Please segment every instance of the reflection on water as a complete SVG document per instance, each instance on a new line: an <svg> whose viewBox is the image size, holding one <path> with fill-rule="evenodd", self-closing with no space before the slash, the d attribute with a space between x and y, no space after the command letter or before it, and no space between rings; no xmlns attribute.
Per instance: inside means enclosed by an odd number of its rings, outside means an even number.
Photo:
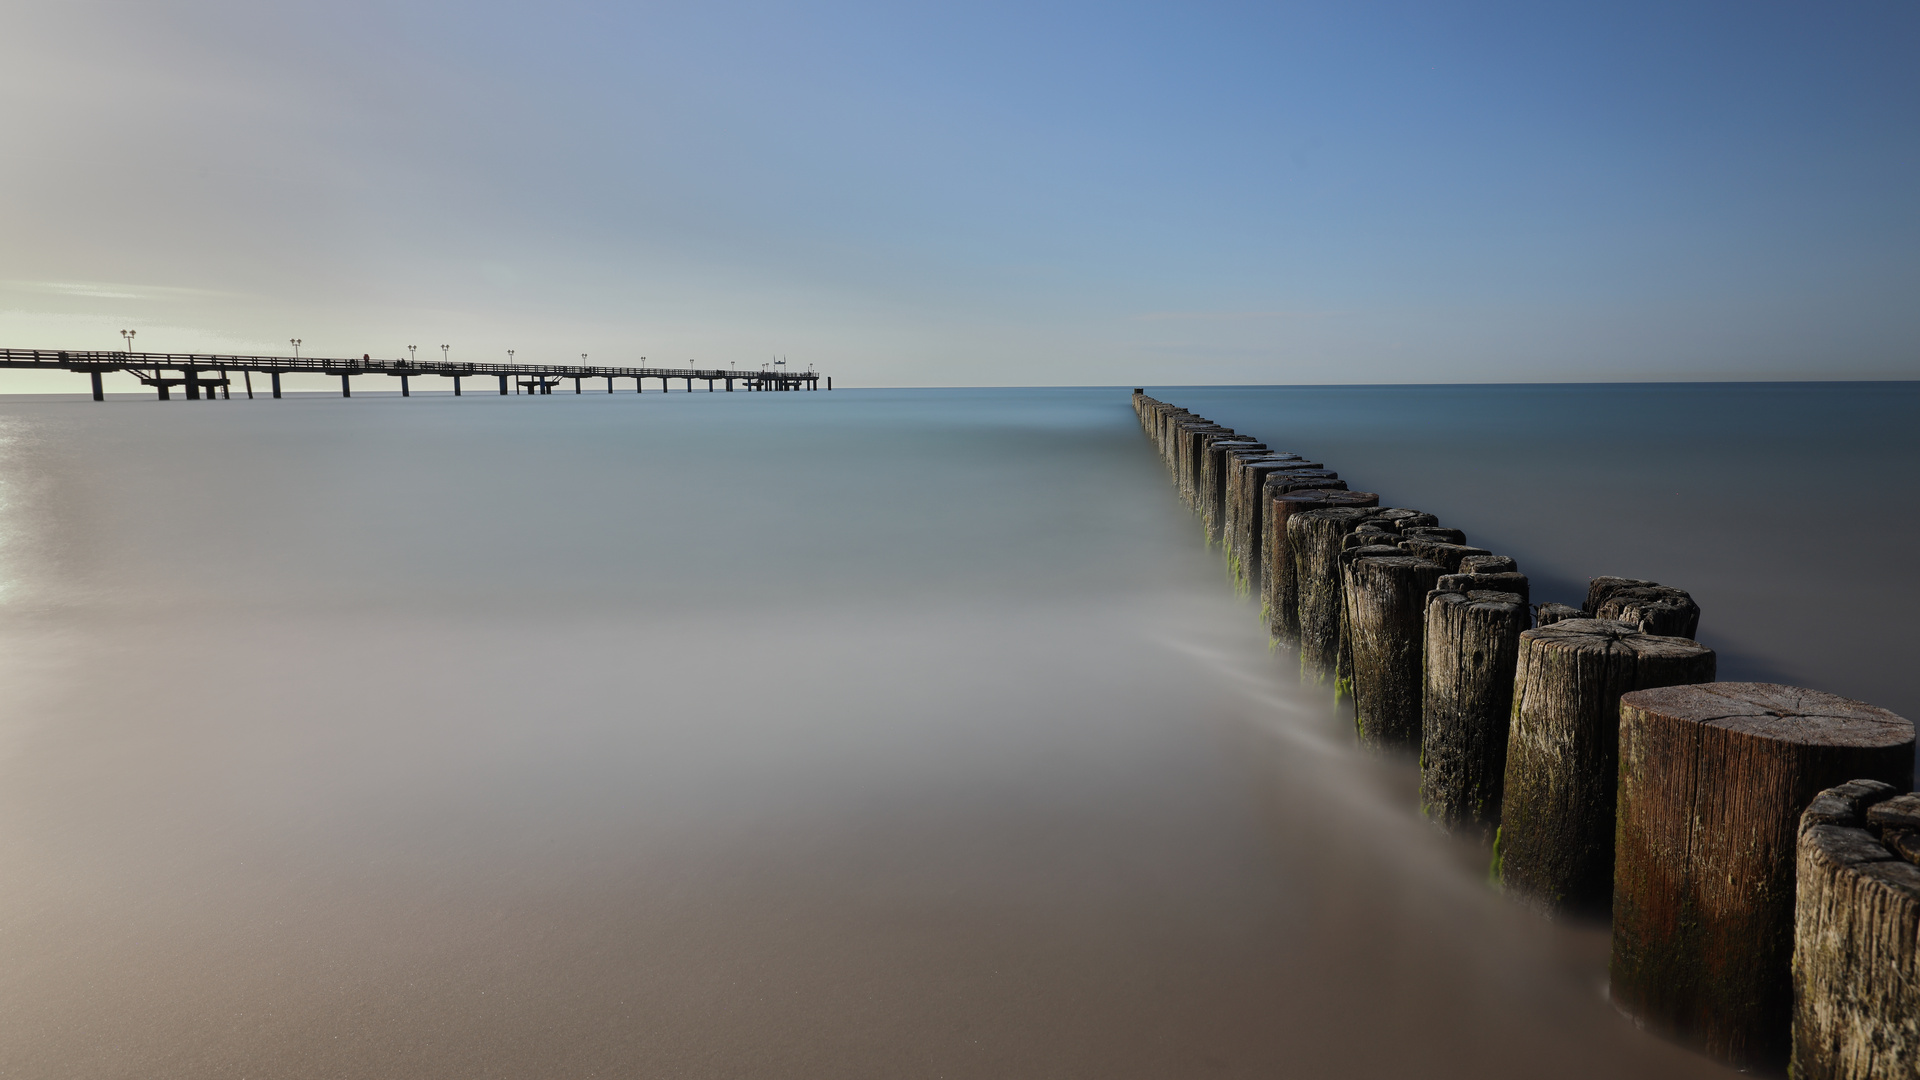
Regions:
<svg viewBox="0 0 1920 1080"><path fill-rule="evenodd" d="M0 666L0 1072L21 1076L1442 1076L1713 1076L1719 1068L1636 1032L1601 1000L1606 943L1593 929L1545 924L1486 891L1483 853L1438 837L1413 814L1406 766L1362 757L1320 701L1301 696L1177 503L1120 390L174 402L17 402L0 405L13 573Z"/></svg>

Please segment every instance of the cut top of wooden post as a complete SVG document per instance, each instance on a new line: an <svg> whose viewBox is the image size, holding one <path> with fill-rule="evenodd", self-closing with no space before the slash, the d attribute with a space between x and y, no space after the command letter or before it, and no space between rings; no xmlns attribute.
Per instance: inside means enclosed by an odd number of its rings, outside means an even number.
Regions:
<svg viewBox="0 0 1920 1080"><path fill-rule="evenodd" d="M1536 624L1541 627L1552 625L1563 621L1588 618L1587 614L1580 608L1565 604L1549 602L1537 605L1534 612Z"/></svg>
<svg viewBox="0 0 1920 1080"><path fill-rule="evenodd" d="M1597 611L1600 605L1616 591L1627 588L1646 587L1655 587L1658 583L1650 581L1612 576L1601 576L1590 579L1584 610L1591 612Z"/></svg>
<svg viewBox="0 0 1920 1080"><path fill-rule="evenodd" d="M1433 514L1400 508L1383 508L1368 516L1368 522L1398 531L1410 527L1437 526L1437 519Z"/></svg>
<svg viewBox="0 0 1920 1080"><path fill-rule="evenodd" d="M1507 556L1487 554L1466 556L1461 561L1459 573L1472 574L1517 573L1517 565L1515 560Z"/></svg>
<svg viewBox="0 0 1920 1080"><path fill-rule="evenodd" d="M1805 745L1870 749L1914 744L1915 730L1912 722L1885 709L1813 689L1765 683L1703 683L1636 691L1622 697L1623 706L1678 721L1697 723L1753 737Z"/></svg>

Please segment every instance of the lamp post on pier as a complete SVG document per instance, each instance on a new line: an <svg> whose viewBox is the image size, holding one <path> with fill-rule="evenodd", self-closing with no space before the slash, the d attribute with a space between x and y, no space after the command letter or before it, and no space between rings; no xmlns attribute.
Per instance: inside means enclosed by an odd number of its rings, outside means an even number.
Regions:
<svg viewBox="0 0 1920 1080"><path fill-rule="evenodd" d="M302 339L294 338L296 339L289 339L296 359L299 359L299 349L302 343Z"/></svg>

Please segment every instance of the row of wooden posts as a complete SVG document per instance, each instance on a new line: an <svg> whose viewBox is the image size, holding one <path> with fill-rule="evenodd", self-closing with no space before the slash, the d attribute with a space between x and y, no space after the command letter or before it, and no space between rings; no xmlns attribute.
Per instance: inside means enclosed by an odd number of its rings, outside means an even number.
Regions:
<svg viewBox="0 0 1920 1080"><path fill-rule="evenodd" d="M1912 795L1915 727L1892 712L1818 691L1772 684L1715 682L1715 652L1693 640L1701 611L1686 591L1641 580L1594 577L1582 606L1535 602L1515 560L1475 546L1427 512L1386 507L1302 454L1280 451L1135 390L1132 403L1212 544L1221 545L1236 588L1257 596L1273 642L1297 655L1302 677L1351 705L1362 744L1419 752L1423 812L1440 825L1493 840L1492 878L1509 894L1549 913L1611 915L1611 998L1637 1019L1743 1068L1814 1078L1920 1077L1920 796Z"/></svg>

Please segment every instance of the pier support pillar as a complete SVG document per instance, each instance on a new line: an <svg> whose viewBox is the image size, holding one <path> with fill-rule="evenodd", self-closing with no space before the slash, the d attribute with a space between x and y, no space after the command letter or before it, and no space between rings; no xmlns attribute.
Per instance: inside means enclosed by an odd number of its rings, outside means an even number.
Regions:
<svg viewBox="0 0 1920 1080"><path fill-rule="evenodd" d="M606 377L607 393L610 395L614 393L614 388L613 377L610 376Z"/></svg>
<svg viewBox="0 0 1920 1080"><path fill-rule="evenodd" d="M341 374L342 386L342 397L351 397L350 380L350 376L345 374Z"/></svg>
<svg viewBox="0 0 1920 1080"><path fill-rule="evenodd" d="M400 375L402 394L403 397L410 397L410 376Z"/></svg>
<svg viewBox="0 0 1920 1080"><path fill-rule="evenodd" d="M157 386L158 400L166 401L171 399L170 388L163 382Z"/></svg>
<svg viewBox="0 0 1920 1080"><path fill-rule="evenodd" d="M90 372L90 377L93 401L104 401L103 377L99 370Z"/></svg>
<svg viewBox="0 0 1920 1080"><path fill-rule="evenodd" d="M199 400L201 396L198 375L196 369L188 368L185 372L185 382L188 400Z"/></svg>
<svg viewBox="0 0 1920 1080"><path fill-rule="evenodd" d="M273 398L278 399L282 397L281 382L281 373L277 371L271 373L271 390Z"/></svg>
<svg viewBox="0 0 1920 1080"><path fill-rule="evenodd" d="M505 375L499 375L499 395L504 396L509 394L508 383L508 377Z"/></svg>
<svg viewBox="0 0 1920 1080"><path fill-rule="evenodd" d="M455 375L453 378L453 392L454 396L462 396L461 376Z"/></svg>
<svg viewBox="0 0 1920 1080"><path fill-rule="evenodd" d="M223 400L231 400L231 382L228 371L222 370L220 373L222 380L220 388Z"/></svg>
<svg viewBox="0 0 1920 1080"><path fill-rule="evenodd" d="M573 380L575 383L575 390L576 394L582 394L582 378L577 377Z"/></svg>

